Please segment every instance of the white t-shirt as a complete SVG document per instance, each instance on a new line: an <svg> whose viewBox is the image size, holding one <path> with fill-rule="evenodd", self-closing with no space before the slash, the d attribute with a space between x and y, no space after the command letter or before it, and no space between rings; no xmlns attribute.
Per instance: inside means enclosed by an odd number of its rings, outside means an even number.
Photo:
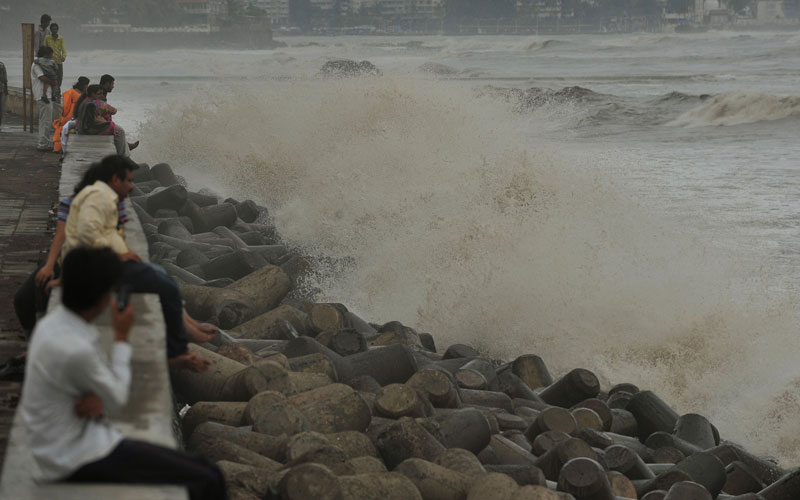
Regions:
<svg viewBox="0 0 800 500"><path fill-rule="evenodd" d="M34 100L38 101L42 98L43 94L43 83L39 79L40 76L44 76L44 72L40 66L34 63L33 62L31 69L32 91Z"/></svg>

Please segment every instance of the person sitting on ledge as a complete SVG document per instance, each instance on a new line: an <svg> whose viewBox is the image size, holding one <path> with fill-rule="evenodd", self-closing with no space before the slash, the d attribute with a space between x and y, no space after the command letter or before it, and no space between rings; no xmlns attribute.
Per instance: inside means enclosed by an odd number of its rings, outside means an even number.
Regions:
<svg viewBox="0 0 800 500"><path fill-rule="evenodd" d="M123 263L112 249L78 247L71 250L64 260L62 306L56 308L40 321L31 340L20 406L32 454L39 469L38 480L52 481L165 484L186 486L192 500L223 500L227 497L224 478L218 467L204 458L142 441L127 439L111 426L106 416L127 405L130 392L132 350L128 340L135 315L130 302L121 311L111 293L123 274ZM92 324L110 305L114 341L109 358L101 348L98 329Z"/></svg>
<svg viewBox="0 0 800 500"><path fill-rule="evenodd" d="M53 138L54 152L62 152L63 148L62 142L62 133L63 129L72 119L76 110L76 104L81 97L86 93L90 80L84 76L80 76L72 88L63 93L62 99L63 103L62 113L60 117L53 122L54 132Z"/></svg>
<svg viewBox="0 0 800 500"><path fill-rule="evenodd" d="M105 74L101 76L99 83L102 89L98 97L105 105L105 109L107 110L107 114L104 117L111 122L112 115L117 114L117 109L109 104L108 103L108 94L113 91L115 84L115 78L111 75ZM139 146L139 140L132 143L127 143L131 151Z"/></svg>
<svg viewBox="0 0 800 500"><path fill-rule="evenodd" d="M130 286L133 292L158 294L167 331L167 351L170 367L204 371L209 366L206 361L187 350L187 332L184 325L183 298L176 282L162 270L151 264L142 262L141 257L130 249L118 230L119 213L118 204L127 197L133 187L132 171L139 166L130 159L117 155L104 157L97 168L95 183L81 190L72 200L65 228L65 239L62 250L64 256L68 256L71 250L80 246L99 247L108 246L118 253L123 262L122 283ZM199 341L209 341L214 335L207 335Z"/></svg>
<svg viewBox="0 0 800 500"><path fill-rule="evenodd" d="M81 97L76 104L77 129L79 134L92 135L111 135L118 154L126 157L130 155L130 150L138 146L138 141L134 144L127 143L125 131L111 120L111 116L117 111L102 100L102 87L98 85L89 85L85 96Z"/></svg>
<svg viewBox="0 0 800 500"><path fill-rule="evenodd" d="M37 317L43 314L46 310L51 287L59 285L60 268L59 259L65 239L65 229L72 201L77 194L86 187L94 184L97 180L97 174L101 163L95 163L88 168L81 180L74 188L73 195L61 200L57 212L57 227L45 263L33 272L17 291L14 297L14 307L19 321L25 333L29 335L36 323ZM184 311L184 327L187 332L189 340L200 343L210 341L216 333L216 328L197 322ZM122 231L129 220L124 200L120 200L118 204L118 220L117 227ZM3 371L0 367L0 380L4 379ZM159 266L149 264L157 269L162 270Z"/></svg>

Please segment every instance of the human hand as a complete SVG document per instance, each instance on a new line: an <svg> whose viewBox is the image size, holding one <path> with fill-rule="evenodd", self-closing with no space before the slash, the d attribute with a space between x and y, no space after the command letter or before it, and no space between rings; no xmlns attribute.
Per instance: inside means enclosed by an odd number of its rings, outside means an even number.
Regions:
<svg viewBox="0 0 800 500"><path fill-rule="evenodd" d="M137 262L142 262L142 260L140 256L136 253L132 251L128 252L120 255L120 259L124 262L132 261Z"/></svg>
<svg viewBox="0 0 800 500"><path fill-rule="evenodd" d="M57 287L61 285L61 283L60 279L52 279L45 284L45 290L48 294L50 292L52 288Z"/></svg>
<svg viewBox="0 0 800 500"><path fill-rule="evenodd" d="M82 418L97 419L101 418L103 415L103 406L102 401L98 396L93 393L89 393L85 395L77 398L75 400L74 408L76 415Z"/></svg>
<svg viewBox="0 0 800 500"><path fill-rule="evenodd" d="M121 311L119 310L116 297L113 297L111 306L112 324L116 341L127 342L128 340L129 332L135 318L132 301L129 301L125 309Z"/></svg>
<svg viewBox="0 0 800 500"><path fill-rule="evenodd" d="M36 273L35 280L36 284L41 287L46 285L49 281L53 279L54 275L54 265L48 263L44 266Z"/></svg>
<svg viewBox="0 0 800 500"><path fill-rule="evenodd" d="M186 369L195 372L205 372L210 367L210 362L200 357L196 353L187 352L183 354L169 359L168 362L170 368L177 369Z"/></svg>

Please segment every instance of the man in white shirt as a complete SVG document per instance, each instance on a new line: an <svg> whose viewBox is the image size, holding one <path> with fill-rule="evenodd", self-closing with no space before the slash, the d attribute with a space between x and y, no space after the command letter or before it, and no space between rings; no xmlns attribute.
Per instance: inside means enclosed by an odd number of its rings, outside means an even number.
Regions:
<svg viewBox="0 0 800 500"><path fill-rule="evenodd" d="M36 102L38 107L38 137L37 150L44 151L53 151L52 137L54 130L52 126L53 103L43 99L44 95L44 83L54 86L58 83L44 75L44 71L41 66L34 62L31 67L31 77L33 98ZM53 52L51 48L44 45L38 48L37 58L50 58Z"/></svg>
<svg viewBox="0 0 800 500"><path fill-rule="evenodd" d="M37 324L29 348L21 402L21 411L27 430L33 456L39 466L41 480L62 480L82 482L174 484L186 486L192 500L217 500L226 498L224 480L219 469L209 461L183 452L140 441L126 439L103 417L127 404L131 375L130 367L131 351L127 338L134 319L133 307L129 304L120 311L110 292L122 275L122 262L111 249L80 247L72 250L65 258L62 271L62 304ZM90 323L103 313L112 303L112 323L115 339L109 359L100 347L97 328Z"/></svg>

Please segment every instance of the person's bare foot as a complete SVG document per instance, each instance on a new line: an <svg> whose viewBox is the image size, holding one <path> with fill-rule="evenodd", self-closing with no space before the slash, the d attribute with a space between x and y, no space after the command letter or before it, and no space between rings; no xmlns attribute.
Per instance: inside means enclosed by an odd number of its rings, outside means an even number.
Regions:
<svg viewBox="0 0 800 500"><path fill-rule="evenodd" d="M197 326L185 321L184 325L189 341L197 343L204 343L211 342L214 337L216 332L210 334L200 330Z"/></svg>
<svg viewBox="0 0 800 500"><path fill-rule="evenodd" d="M193 353L188 352L181 355L168 359L168 364L171 369L179 370L184 369L196 372L203 372L207 370L210 364L209 362Z"/></svg>
<svg viewBox="0 0 800 500"><path fill-rule="evenodd" d="M212 325L204 324L199 322L191 317L188 313L184 312L184 324L189 340L198 343L211 342L218 332L218 329Z"/></svg>
<svg viewBox="0 0 800 500"><path fill-rule="evenodd" d="M140 142L140 141L136 140L138 141L132 143L128 143L129 150L133 150L137 148Z"/></svg>

